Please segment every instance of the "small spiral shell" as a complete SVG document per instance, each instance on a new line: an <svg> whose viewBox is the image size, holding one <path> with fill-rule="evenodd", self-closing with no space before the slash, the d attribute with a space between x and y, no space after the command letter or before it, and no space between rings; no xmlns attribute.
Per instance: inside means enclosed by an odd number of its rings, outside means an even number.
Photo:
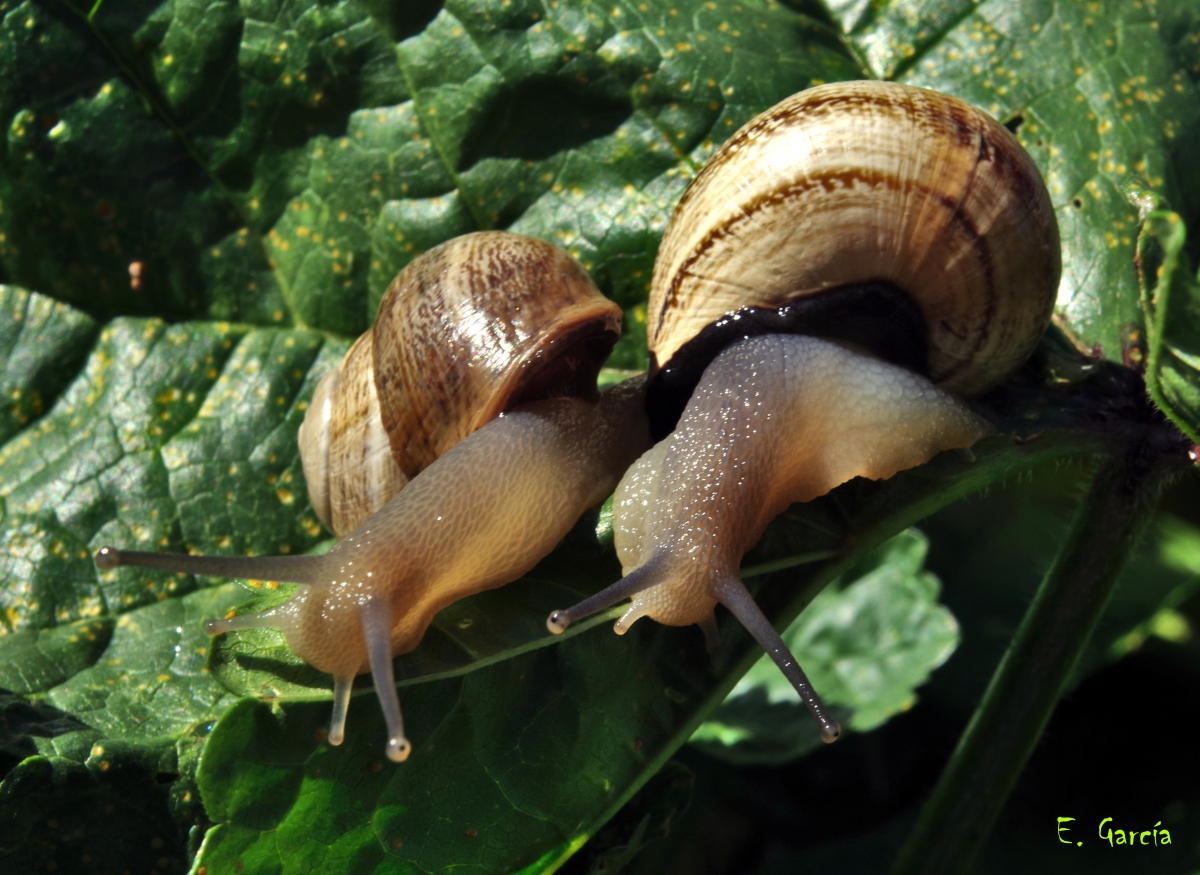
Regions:
<svg viewBox="0 0 1200 875"><path fill-rule="evenodd" d="M374 326L353 345L339 368L320 382L300 433L301 454L314 508L325 525L340 536L373 514L415 476L457 442L503 412L525 402L556 396L596 397L596 375L620 333L621 309L602 295L582 267L562 250L542 240L504 232L480 232L453 239L417 257L393 280L382 299Z"/></svg>

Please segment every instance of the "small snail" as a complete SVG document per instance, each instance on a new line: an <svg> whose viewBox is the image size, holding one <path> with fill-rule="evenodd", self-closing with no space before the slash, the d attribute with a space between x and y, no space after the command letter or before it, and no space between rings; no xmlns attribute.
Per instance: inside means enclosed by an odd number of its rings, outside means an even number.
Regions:
<svg viewBox="0 0 1200 875"><path fill-rule="evenodd" d="M953 97L899 84L867 81L829 84L795 94L747 123L711 158L682 197L660 247L652 282L648 330L652 365L647 401L656 445L630 467L614 497L614 534L625 577L606 590L546 620L551 632L631 596L634 601L614 627L620 634L642 615L673 625L700 623L713 643L715 604L725 605L776 661L820 723L822 739L832 742L840 732L783 642L737 576L740 559L788 504L809 500L856 476L883 480L946 449L967 448L992 429L961 401L1003 382L1030 355L1049 319L1061 269L1058 230L1048 194L1033 162L1007 130L984 113Z"/></svg>
<svg viewBox="0 0 1200 875"><path fill-rule="evenodd" d="M294 653L334 677L334 711L328 741L341 744L353 677L370 669L388 728L387 756L399 762L408 756L391 657L415 649L436 612L460 598L516 580L551 550L585 510L605 499L629 464L649 445L641 380L627 382L598 395L595 376L619 334L621 314L571 257L547 242L504 232L479 232L450 241L418 257L396 277L382 301L375 326L354 344L338 370L322 379L300 431L303 463L314 509L341 538L325 555L251 558L170 555L101 549L95 559L101 569L130 565L197 574L291 581L307 585L287 603L266 612L209 621L209 633L264 627L280 629Z"/></svg>

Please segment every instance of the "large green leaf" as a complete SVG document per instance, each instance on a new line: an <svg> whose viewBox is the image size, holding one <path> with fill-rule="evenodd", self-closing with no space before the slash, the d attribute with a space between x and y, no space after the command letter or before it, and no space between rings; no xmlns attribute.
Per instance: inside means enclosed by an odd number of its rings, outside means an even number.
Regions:
<svg viewBox="0 0 1200 875"><path fill-rule="evenodd" d="M270 632L228 636L211 655L200 624L244 599L237 585L131 570L97 573L88 554L101 544L240 554L311 551L327 539L308 504L293 437L314 384L364 328L393 273L426 248L472 228L507 227L560 242L626 309L626 333L612 364L631 369L644 364L644 296L659 238L676 200L704 159L747 118L806 85L871 73L938 87L979 103L1013 126L1047 176L1065 236L1061 322L1085 346L1134 365L1147 350L1133 264L1136 181L1195 221L1200 184L1180 145L1197 131L1196 16L1187 3L1085 5L946 2L836 3L807 17L769 0L611 0L250 2L0 2L0 280L23 285L0 287L0 608L0 683L47 712L13 717L15 767L0 787L0 853L31 872L51 862L70 871L103 859L101 871L179 866L196 851L210 871L407 871L470 863L476 871L549 870L587 839L697 727L757 656L737 627L723 626L724 649L708 659L693 631L638 627L623 639L585 625L564 642L543 632L545 610L614 578L616 561L590 519L524 581L451 607L419 650L396 663L416 752L401 768L380 760L382 729L369 689L355 698L346 746L324 745L329 680L300 665ZM1004 477L1106 448L1105 424L1141 415L1120 372L1081 360L1053 337L1018 385L987 400L1005 432L978 448L976 463L945 457L878 490L857 483L780 518L746 562L755 569L786 569L753 581L766 610L781 624L871 549L935 509ZM1188 398L1162 404L1179 423L1196 421ZM1130 608L1113 620L1131 627L1146 616ZM897 699L852 704L888 712Z"/></svg>

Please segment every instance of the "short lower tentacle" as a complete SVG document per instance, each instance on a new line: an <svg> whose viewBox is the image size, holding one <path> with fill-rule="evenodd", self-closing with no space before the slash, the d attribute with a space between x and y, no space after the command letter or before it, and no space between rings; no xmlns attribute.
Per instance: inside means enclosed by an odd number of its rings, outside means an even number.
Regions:
<svg viewBox="0 0 1200 875"><path fill-rule="evenodd" d="M355 675L334 676L333 712L328 736L329 744L336 746L341 744L344 740L346 718Z"/></svg>
<svg viewBox="0 0 1200 875"><path fill-rule="evenodd" d="M633 596L661 582L655 578L654 571L657 564L652 560L634 570L624 577L598 593L569 608L552 611L547 619L546 624L549 631L555 634L562 634L571 623L610 607L625 599ZM626 622L627 613L619 621L616 630L620 635L640 614L632 617Z"/></svg>
<svg viewBox="0 0 1200 875"><path fill-rule="evenodd" d="M618 620L614 623L613 630L617 635L623 635L627 632L634 622L647 614L648 608L646 605L640 604L635 600L625 611Z"/></svg>
<svg viewBox="0 0 1200 875"><path fill-rule="evenodd" d="M824 703L816 692L784 641L758 606L740 579L733 577L723 582L714 593L715 597L732 612L774 661L793 686L820 726L820 738L827 743L835 742L840 734L840 726L829 714Z"/></svg>
<svg viewBox="0 0 1200 875"><path fill-rule="evenodd" d="M387 757L395 762L403 762L408 756L412 747L404 735L402 716L394 679L391 643L391 604L384 599L375 599L360 608L359 613L366 644L374 684L387 727L388 741L385 749Z"/></svg>

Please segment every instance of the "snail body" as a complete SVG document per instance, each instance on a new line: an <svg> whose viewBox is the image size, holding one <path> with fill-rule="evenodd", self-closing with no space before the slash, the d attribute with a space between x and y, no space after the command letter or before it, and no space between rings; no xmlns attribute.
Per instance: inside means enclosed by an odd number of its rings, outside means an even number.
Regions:
<svg viewBox="0 0 1200 875"><path fill-rule="evenodd" d="M409 755L393 678L392 657L416 648L437 611L456 600L515 580L551 550L584 511L609 495L623 472L649 442L641 379L597 394L594 379L619 330L620 311L597 292L588 277L566 254L541 241L500 232L483 232L445 243L415 260L392 284L374 328L350 349L340 369L320 382L300 437L313 506L341 537L326 555L258 558L185 556L100 549L95 560L101 568L130 565L199 574L291 581L305 585L295 597L270 611L210 621L210 634L264 626L281 630L294 653L334 677L334 714L328 740L341 744L353 678L369 669L388 725L387 756L399 762ZM398 347L410 367L397 367Z"/></svg>
<svg viewBox="0 0 1200 875"><path fill-rule="evenodd" d="M1029 356L1048 321L1061 269L1057 228L1050 200L1035 166L1008 131L983 113L950 96L892 83L852 82L821 86L793 96L748 123L715 154L684 194L663 240L653 276L648 329L652 366L647 402L657 443L625 474L614 499L614 528L625 577L607 590L548 619L551 631L563 631L573 620L632 596L634 602L615 627L620 633L641 615L678 625L697 622L708 628L717 602L729 608L779 664L818 718L827 742L839 733L780 638L737 577L738 564L774 516L792 502L812 500L856 475L881 480L948 449L968 447L992 429L961 400L1000 384Z"/></svg>

